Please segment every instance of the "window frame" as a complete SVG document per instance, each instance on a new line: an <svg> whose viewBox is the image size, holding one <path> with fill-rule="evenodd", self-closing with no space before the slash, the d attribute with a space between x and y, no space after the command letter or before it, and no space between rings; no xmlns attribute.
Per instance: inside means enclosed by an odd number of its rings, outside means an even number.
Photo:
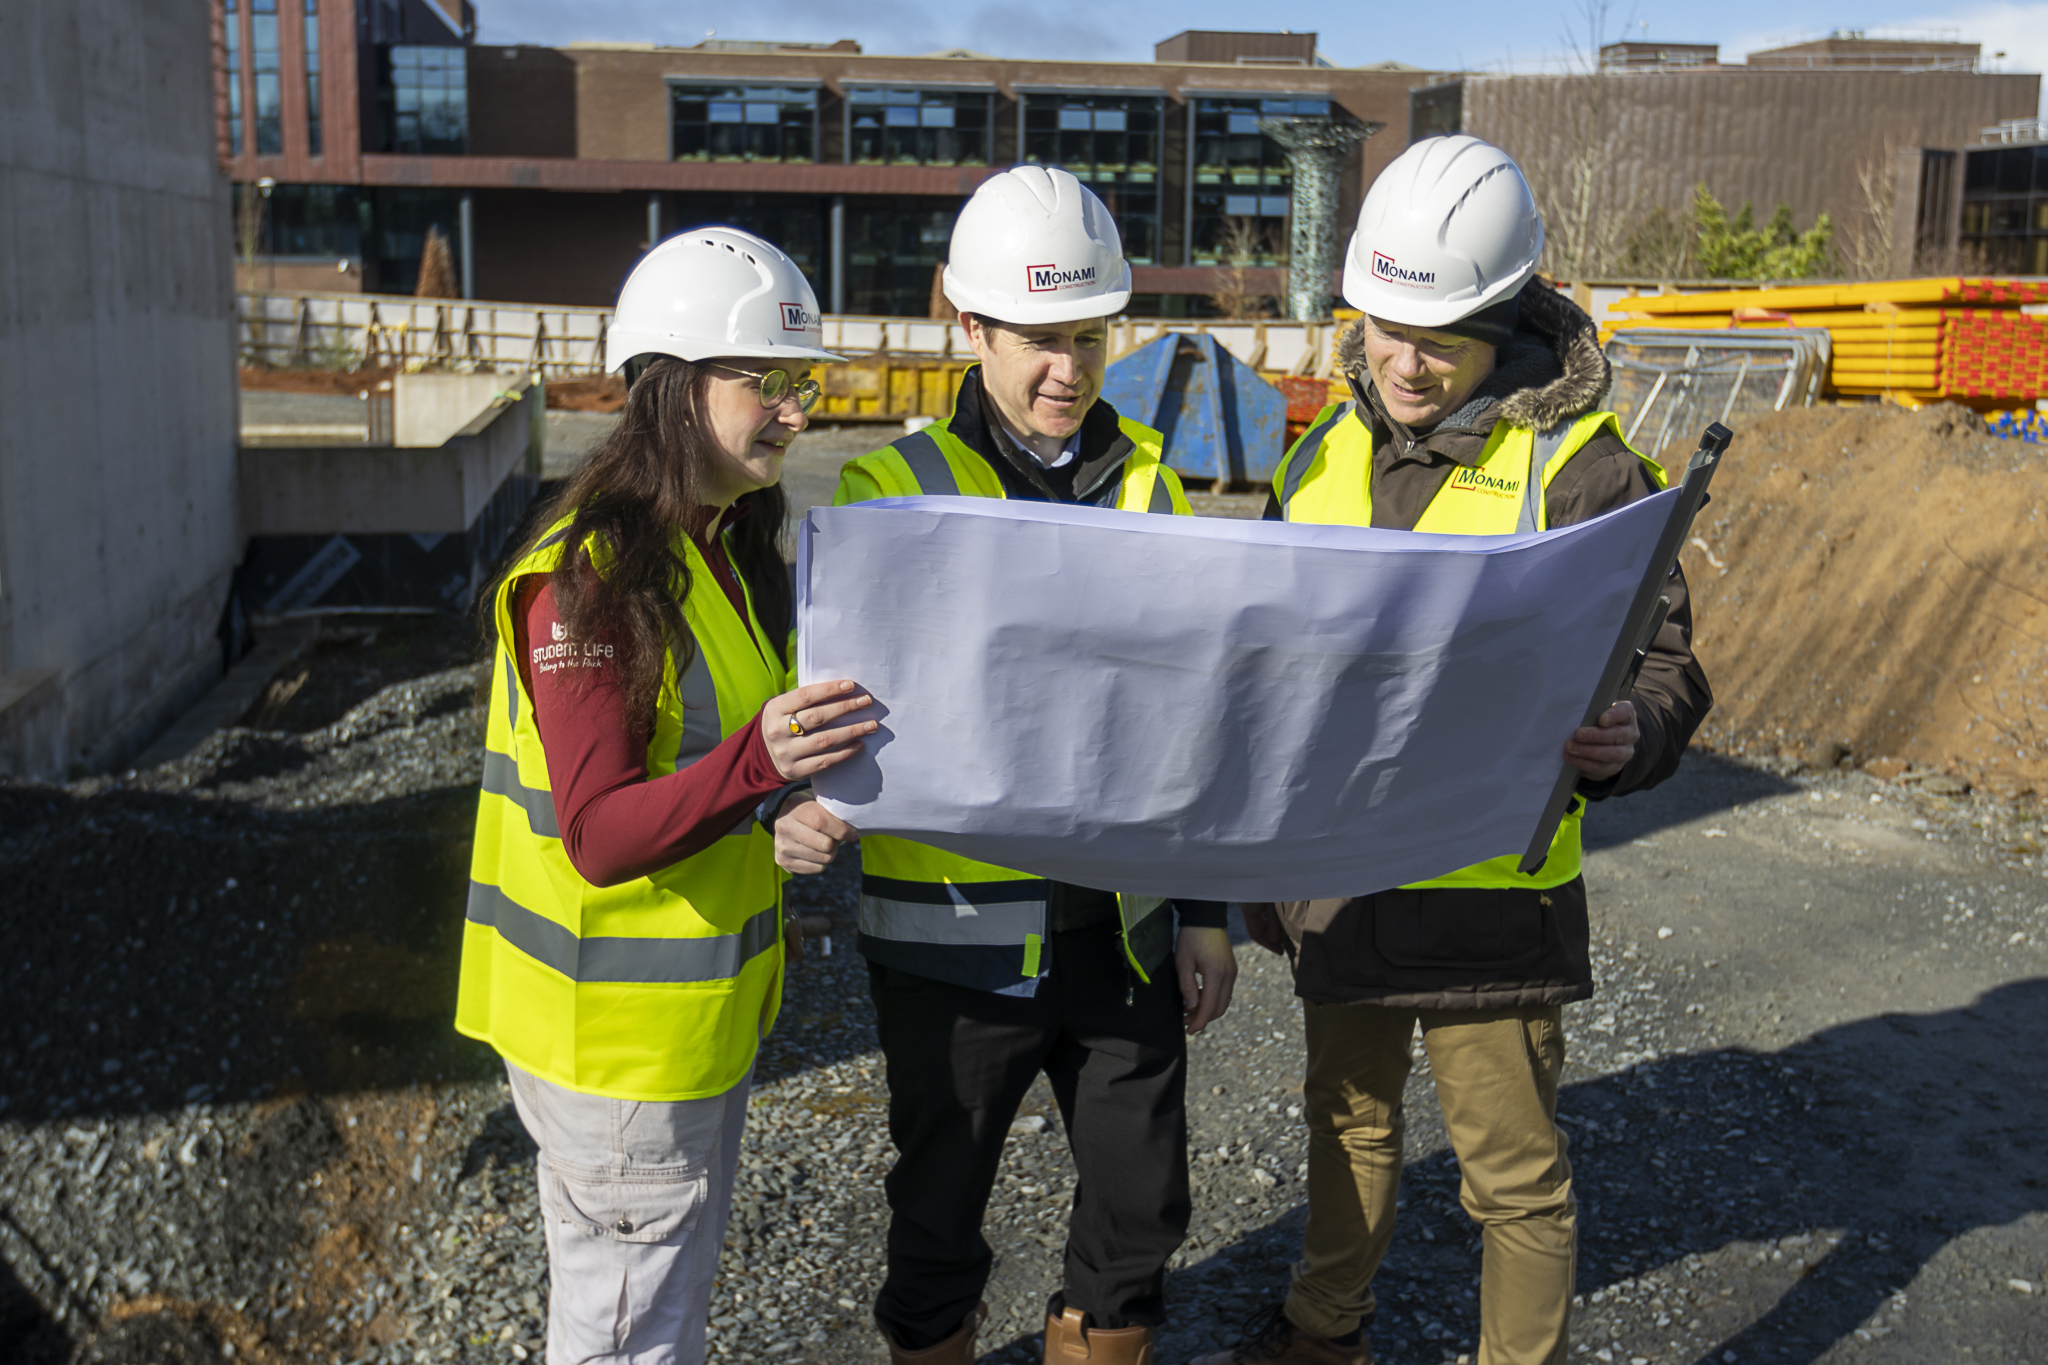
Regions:
<svg viewBox="0 0 2048 1365"><path fill-rule="evenodd" d="M986 168L994 166L996 86L992 83L919 82L847 82L841 97L842 121L842 164L883 166L912 164L922 166ZM875 92L949 95L957 97L982 96L984 102L982 159L978 161L956 160L949 162L921 159L908 163L885 159L877 161L858 161L853 157L854 125L854 106L859 95ZM917 108L925 107L921 97Z"/></svg>
<svg viewBox="0 0 2048 1365"><path fill-rule="evenodd" d="M1166 188L1166 122L1171 96L1161 87L1119 87L1020 85L1012 87L1017 103L1017 164L1065 168L1108 201L1124 244L1126 258L1133 266L1160 264L1165 222L1163 198ZM1037 101L1051 101L1056 125L1069 100L1087 105L1091 127L1085 132L1092 140L1107 132L1125 137L1125 160L1119 163L1088 161L1082 174L1057 155L1060 129L1055 125L1053 158L1033 157L1030 145L1030 114ZM1136 111L1150 114L1151 157L1143 162L1130 160L1128 117ZM1105 112L1123 115L1127 125L1120 129L1095 126L1094 116ZM1127 194L1150 197L1150 209L1140 212L1120 207ZM1133 244L1132 225L1145 228L1144 241ZM1102 109L1098 101L1121 101L1122 108ZM1133 102L1149 102L1150 109L1133 109ZM1098 167L1112 163L1116 169L1105 172ZM1100 149L1091 142L1091 153Z"/></svg>
<svg viewBox="0 0 2048 1365"><path fill-rule="evenodd" d="M739 103L747 103L746 92L761 90L807 94L810 98L810 149L808 159L794 160L782 155L772 159L741 157L735 164L819 164L822 151L821 113L825 89L823 81L785 78L763 80L723 79L698 75L670 75L663 77L668 99L667 136L668 161L673 164L679 162L676 107L680 90L689 89L739 91ZM784 125L780 111L784 102L778 97L777 139L779 146ZM704 164L719 164L706 148Z"/></svg>
<svg viewBox="0 0 2048 1365"><path fill-rule="evenodd" d="M1220 178L1210 185L1199 181L1202 138L1216 136L1199 130L1204 113L1252 114L1256 117L1338 117L1343 111L1334 92L1186 90L1187 140L1183 263L1192 266L1218 263L1197 258L1203 249L1198 224L1238 216L1249 216L1278 223L1277 231L1284 237L1292 214L1293 173L1282 148L1267 135L1259 131L1260 157L1253 182L1240 183L1230 162L1219 163L1230 178ZM1260 210L1252 215L1197 215L1197 194L1213 194L1226 199L1246 188L1259 200L1271 198L1275 187L1288 198L1288 211L1277 216ZM1257 103L1258 110L1203 107L1239 105ZM1278 159L1269 162L1266 151L1271 150Z"/></svg>

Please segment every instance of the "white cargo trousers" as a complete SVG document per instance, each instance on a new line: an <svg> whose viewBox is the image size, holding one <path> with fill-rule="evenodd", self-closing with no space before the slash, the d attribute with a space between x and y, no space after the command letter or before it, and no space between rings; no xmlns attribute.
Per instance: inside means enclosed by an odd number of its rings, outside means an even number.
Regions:
<svg viewBox="0 0 2048 1365"><path fill-rule="evenodd" d="M751 1072L721 1096L676 1103L623 1101L571 1091L507 1064L516 1110L539 1149L538 1186L550 1271L547 1365L700 1365L704 1360L708 1303L722 1248L751 1086Z"/></svg>

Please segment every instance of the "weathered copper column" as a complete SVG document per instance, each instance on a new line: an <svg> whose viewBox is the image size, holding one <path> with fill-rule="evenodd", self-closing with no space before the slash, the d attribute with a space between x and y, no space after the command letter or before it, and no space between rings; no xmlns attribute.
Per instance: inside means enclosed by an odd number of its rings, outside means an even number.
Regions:
<svg viewBox="0 0 2048 1365"><path fill-rule="evenodd" d="M1339 217L1338 195L1342 168L1355 148L1385 125L1315 116L1260 118L1259 129L1284 149L1290 165L1293 196L1289 247L1288 316L1301 321L1328 318L1331 308L1330 279L1338 260L1335 228Z"/></svg>

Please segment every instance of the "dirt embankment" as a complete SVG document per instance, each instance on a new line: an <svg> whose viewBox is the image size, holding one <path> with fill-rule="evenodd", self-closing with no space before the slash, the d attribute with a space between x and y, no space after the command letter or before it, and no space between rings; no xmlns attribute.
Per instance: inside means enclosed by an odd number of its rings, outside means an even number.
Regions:
<svg viewBox="0 0 2048 1365"><path fill-rule="evenodd" d="M356 394L395 377L401 371L395 366L373 367L351 371L244 366L240 372L240 387L246 390L320 394ZM624 406L626 386L622 376L608 374L546 381L545 388L546 406L551 409L603 413L619 412Z"/></svg>
<svg viewBox="0 0 2048 1365"><path fill-rule="evenodd" d="M400 372L396 366L371 367L354 370L290 369L261 366L244 366L240 371L239 385L242 389L275 392L354 395L375 388L378 383L392 379Z"/></svg>
<svg viewBox="0 0 2048 1365"><path fill-rule="evenodd" d="M1696 647L1718 700L1699 740L1714 748L1752 756L1788 753L1813 764L1846 758L1889 777L1902 764L1936 769L2003 795L2048 788L2048 455L2038 446L1986 437L1967 412L1945 405L1913 413L1890 407L1818 408L1777 414L1739 431L1683 559L1695 603Z"/></svg>

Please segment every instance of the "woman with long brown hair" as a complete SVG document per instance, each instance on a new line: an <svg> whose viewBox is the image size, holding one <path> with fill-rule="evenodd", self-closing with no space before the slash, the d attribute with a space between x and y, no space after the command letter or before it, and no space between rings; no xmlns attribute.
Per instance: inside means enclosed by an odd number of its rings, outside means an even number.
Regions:
<svg viewBox="0 0 2048 1365"><path fill-rule="evenodd" d="M702 1362L707 1303L723 1237L755 1053L778 1007L785 954L777 849L792 867L819 866L851 831L808 799L784 803L793 786L854 755L875 724L854 714L870 700L846 679L791 690L792 591L777 544L786 516L780 465L818 392L809 363L826 358L815 295L794 263L772 244L734 229L706 228L669 239L642 261L625 285L607 342L607 365L629 375L627 404L615 431L587 458L495 589L488 604L497 646L456 1026L504 1055L517 1109L541 1150L539 1185L550 1263L549 1362Z"/></svg>

